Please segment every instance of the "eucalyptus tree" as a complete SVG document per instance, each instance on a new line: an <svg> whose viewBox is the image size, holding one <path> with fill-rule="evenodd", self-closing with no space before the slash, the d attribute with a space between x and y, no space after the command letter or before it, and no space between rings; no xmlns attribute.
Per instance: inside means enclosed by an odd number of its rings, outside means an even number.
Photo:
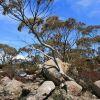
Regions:
<svg viewBox="0 0 100 100"><path fill-rule="evenodd" d="M80 49L81 50L80 54L82 55L80 56L88 57L92 55L93 54L92 51L93 53L92 44L92 39L89 37L82 37L84 38L80 38L77 42L77 46L79 50Z"/></svg>
<svg viewBox="0 0 100 100"><path fill-rule="evenodd" d="M41 56L42 49L41 51L39 46L39 50L37 46L37 48L35 48L36 46L35 45L37 44L31 44L29 45L28 45L19 49L18 53L19 51L19 55L20 54L24 56L25 56L25 61L28 62L26 61L31 62L35 65L37 66L39 66L37 65L41 63L43 58ZM41 60L41 58L42 58L42 59Z"/></svg>
<svg viewBox="0 0 100 100"><path fill-rule="evenodd" d="M42 40L40 36L39 37L39 33L42 33L42 29L41 29L42 27L41 26L44 20L44 19L48 14L48 12L53 2L53 0L0 0L0 5L1 9L0 7L1 12L5 15L7 15L15 20L20 22L20 24L18 28L18 29L20 32L23 27L24 27L28 29L30 34L31 32L33 35L43 47L47 47L50 51L51 49L52 54L53 55L48 57L52 59L53 59L57 66L57 70L64 76L68 78L70 78L66 75L65 75L63 71L62 71L55 58L55 53L56 53L61 56L60 53L51 46L47 44L43 41Z"/></svg>
<svg viewBox="0 0 100 100"><path fill-rule="evenodd" d="M87 54L89 58L90 55L92 57L96 55L95 52L97 52L97 48L100 41L99 42L100 37L99 39L100 35L99 37L98 33L100 30L100 25L91 25L89 26L85 25L84 27L79 29L79 30L82 34L78 41L77 42L77 47L79 50L80 48L82 52L83 49L83 54ZM85 49L85 53L84 51Z"/></svg>
<svg viewBox="0 0 100 100"><path fill-rule="evenodd" d="M10 64L8 63L12 64L13 60L13 59L17 54L17 50L16 49L5 44L0 44L0 58L1 64Z"/></svg>
<svg viewBox="0 0 100 100"><path fill-rule="evenodd" d="M43 26L42 25L43 34L41 34L43 40L47 43L51 45L56 49L62 54L62 58L60 58L64 61L68 61L70 60L69 57L69 53L73 46L75 46L75 44L77 40L79 37L79 33L78 28L82 26L82 23L79 22L72 18L70 18L66 20L61 20L56 16L52 16L48 18L47 19Z"/></svg>
<svg viewBox="0 0 100 100"><path fill-rule="evenodd" d="M46 17L48 13L48 9L49 10L51 5L52 5L53 0L1 0L0 2L1 8L1 12L5 15L7 15L16 20L20 22L20 24L18 28L19 31L21 31L21 29L25 26L29 31L29 32L33 34L33 38L34 37L38 40L41 45L46 47L50 49L52 51L53 55L54 56L56 51L53 47L52 49L52 46L48 45L43 42L39 36L39 32L41 31L41 27L44 17ZM50 57L53 59L54 57Z"/></svg>

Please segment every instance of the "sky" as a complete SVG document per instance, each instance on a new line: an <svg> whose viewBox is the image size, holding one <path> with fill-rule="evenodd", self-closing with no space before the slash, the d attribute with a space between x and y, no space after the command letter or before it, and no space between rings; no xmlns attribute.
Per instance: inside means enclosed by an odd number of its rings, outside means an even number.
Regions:
<svg viewBox="0 0 100 100"><path fill-rule="evenodd" d="M83 22L89 25L99 25L100 23L100 0L55 0L54 5L52 11L52 15L56 15L60 17L60 19L63 19L64 20L68 18L74 18L79 21ZM6 17L0 14L0 43L8 44L9 45L18 49L19 48L24 46L27 44L23 41L28 41L26 42L32 43L31 37L32 37L31 35L27 34L27 31L18 32L17 29L19 22L17 22L14 20L8 17Z"/></svg>

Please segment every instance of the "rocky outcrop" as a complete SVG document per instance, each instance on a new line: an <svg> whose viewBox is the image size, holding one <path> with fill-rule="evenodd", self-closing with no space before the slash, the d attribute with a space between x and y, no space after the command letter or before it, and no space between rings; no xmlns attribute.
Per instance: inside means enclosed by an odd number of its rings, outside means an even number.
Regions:
<svg viewBox="0 0 100 100"><path fill-rule="evenodd" d="M81 79L80 80L80 81L75 80L78 82L76 83L73 79L73 82L66 74L66 72L69 70L70 64L62 62L61 60L57 58L56 60L58 64L57 66L53 60L49 60L42 65L41 64L42 68L43 75L41 73L41 68L39 69L39 73L38 71L35 73L28 74L22 70L20 72L18 69L16 76L12 77L13 78L5 77L0 80L0 100L98 100L95 95L94 95L88 91L89 92L81 91L84 90L84 85L88 86L86 85L88 84ZM93 88L96 95L100 96L100 80L94 83ZM75 72L74 75L78 76L76 70L72 70ZM60 71L57 68L59 66ZM25 81L22 81L22 79L25 79ZM37 75L36 73L37 73L39 74ZM43 77L44 74L45 77ZM66 75L67 76L67 80L66 77ZM79 85L80 84L82 85Z"/></svg>

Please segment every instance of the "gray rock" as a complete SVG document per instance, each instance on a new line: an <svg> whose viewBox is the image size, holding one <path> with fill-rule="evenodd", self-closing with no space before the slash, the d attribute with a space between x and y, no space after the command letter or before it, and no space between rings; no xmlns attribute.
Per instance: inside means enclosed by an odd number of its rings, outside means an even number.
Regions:
<svg viewBox="0 0 100 100"><path fill-rule="evenodd" d="M67 88L67 94L74 95L78 95L80 92L81 94L82 88L80 85L73 81L66 81L65 84Z"/></svg>
<svg viewBox="0 0 100 100"><path fill-rule="evenodd" d="M95 82L94 83L92 87L93 87L93 90L98 97L100 97L100 80L99 80Z"/></svg>
<svg viewBox="0 0 100 100"><path fill-rule="evenodd" d="M8 77L5 77L1 79L1 83L2 85L6 85L7 83L11 81L12 80Z"/></svg>
<svg viewBox="0 0 100 100"><path fill-rule="evenodd" d="M44 63L43 66L43 70L44 76L58 85L62 82L60 81L64 81L64 79L61 74L62 73L66 74L67 70L68 71L70 64L62 62L60 59L56 58L56 60L59 66L60 70L60 73L57 69L57 66L53 60L51 59Z"/></svg>
<svg viewBox="0 0 100 100"><path fill-rule="evenodd" d="M4 90L6 94L6 96L8 96L13 99L16 98L20 97L20 96L22 93L22 83L14 79L7 82L6 80L6 84L2 84L4 85ZM5 82L4 81L4 83L5 83Z"/></svg>
<svg viewBox="0 0 100 100"><path fill-rule="evenodd" d="M23 72L18 72L20 73L16 73L20 76L23 77L27 76L27 73Z"/></svg>
<svg viewBox="0 0 100 100"><path fill-rule="evenodd" d="M51 81L45 81L37 90L37 94L33 96L32 95L28 96L27 100L42 100L46 98L55 88L55 86L53 82Z"/></svg>
<svg viewBox="0 0 100 100"><path fill-rule="evenodd" d="M24 76L25 78L26 79L32 80L34 77L34 75L27 75L27 74Z"/></svg>
<svg viewBox="0 0 100 100"><path fill-rule="evenodd" d="M26 71L25 73L23 68L21 69L16 69L15 72L18 76L25 77L27 75Z"/></svg>

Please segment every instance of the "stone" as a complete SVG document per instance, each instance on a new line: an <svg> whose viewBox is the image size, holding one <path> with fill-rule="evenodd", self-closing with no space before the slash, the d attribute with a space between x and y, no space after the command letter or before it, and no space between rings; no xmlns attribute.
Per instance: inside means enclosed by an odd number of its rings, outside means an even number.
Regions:
<svg viewBox="0 0 100 100"><path fill-rule="evenodd" d="M99 80L95 82L94 83L92 87L93 87L93 90L96 95L96 96L100 97L100 80Z"/></svg>
<svg viewBox="0 0 100 100"><path fill-rule="evenodd" d="M52 81L56 84L59 85L63 80L64 82L64 79L61 74L61 73L66 74L67 70L68 71L70 64L62 62L60 59L56 58L56 60L59 66L60 70L60 73L57 69L57 66L53 60L51 59L44 63L43 66L43 70L44 76L48 79Z"/></svg>
<svg viewBox="0 0 100 100"><path fill-rule="evenodd" d="M21 71L17 73L19 76L23 77L27 76L27 73L26 73L22 71Z"/></svg>
<svg viewBox="0 0 100 100"><path fill-rule="evenodd" d="M24 77L27 75L27 74L23 72L22 74L21 72L19 76Z"/></svg>
<svg viewBox="0 0 100 100"><path fill-rule="evenodd" d="M33 80L34 76L35 75L27 75L26 74L25 79Z"/></svg>
<svg viewBox="0 0 100 100"><path fill-rule="evenodd" d="M36 98L32 100L42 100L46 98L55 88L55 84L51 81L45 81L37 90L37 94L33 96L35 97L32 98Z"/></svg>
<svg viewBox="0 0 100 100"><path fill-rule="evenodd" d="M1 84L5 85L12 80L8 77L5 77L1 79Z"/></svg>
<svg viewBox="0 0 100 100"><path fill-rule="evenodd" d="M12 80L7 82L5 86L4 84L4 91L5 91L7 96L11 97L12 99L20 97L20 96L22 93L22 83L14 79Z"/></svg>
<svg viewBox="0 0 100 100"><path fill-rule="evenodd" d="M35 96L31 95L26 98L26 100L37 100L35 97ZM40 99L37 99L40 100ZM41 100L42 100L42 99Z"/></svg>
<svg viewBox="0 0 100 100"><path fill-rule="evenodd" d="M63 62L58 58L56 58L56 60L59 66L61 66L61 68L65 74L69 69L69 68L71 65L71 64ZM50 66L49 67L52 66L58 67L57 66L53 60L51 59L47 61L43 64ZM48 68L48 67L47 67L47 68Z"/></svg>
<svg viewBox="0 0 100 100"><path fill-rule="evenodd" d="M82 89L82 87L80 85L73 81L67 81L66 80L65 85L67 88L67 94L74 95L75 96L81 93Z"/></svg>

